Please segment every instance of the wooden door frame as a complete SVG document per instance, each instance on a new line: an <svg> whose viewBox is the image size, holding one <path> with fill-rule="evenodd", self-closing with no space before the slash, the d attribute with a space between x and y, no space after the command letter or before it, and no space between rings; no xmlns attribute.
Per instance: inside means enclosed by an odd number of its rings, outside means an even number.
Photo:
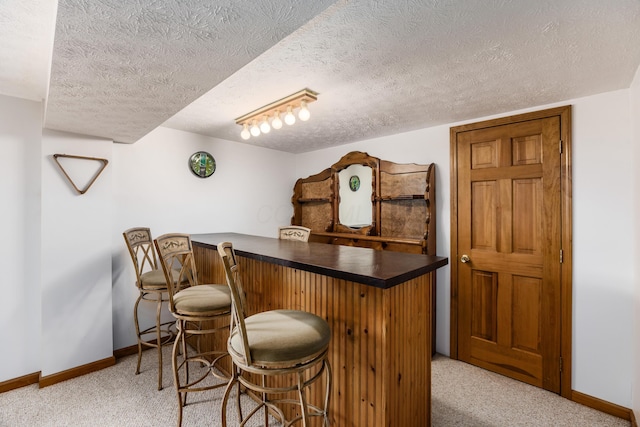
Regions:
<svg viewBox="0 0 640 427"><path fill-rule="evenodd" d="M560 331L561 383L560 395L568 399L572 398L571 382L572 362L572 195L571 138L571 105L565 106L457 126L450 128L451 231L450 272L451 299L450 314L450 357L458 360L458 258L458 235L457 231L458 211L457 196L458 198L457 175L458 166L457 139L458 134L462 132L553 117L558 117L560 121L560 134L559 151L561 148L561 232L562 262L560 267L561 275Z"/></svg>

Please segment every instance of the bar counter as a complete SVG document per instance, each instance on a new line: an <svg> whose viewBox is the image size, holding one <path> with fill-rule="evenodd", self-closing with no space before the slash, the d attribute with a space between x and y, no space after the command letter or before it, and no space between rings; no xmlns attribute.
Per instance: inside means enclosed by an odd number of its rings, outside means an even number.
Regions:
<svg viewBox="0 0 640 427"><path fill-rule="evenodd" d="M221 261L216 250L217 243L231 241L238 256L250 314L271 309L299 309L315 313L328 321L332 331L329 359L333 369L333 386L330 412L332 426L430 426L431 372L431 319L430 315L432 276L436 269L447 264L447 258L318 243L306 243L233 233L192 234L198 272L203 283L226 283ZM310 402L316 401L323 395L319 387L311 389ZM227 345L224 336L205 344L217 347Z"/></svg>

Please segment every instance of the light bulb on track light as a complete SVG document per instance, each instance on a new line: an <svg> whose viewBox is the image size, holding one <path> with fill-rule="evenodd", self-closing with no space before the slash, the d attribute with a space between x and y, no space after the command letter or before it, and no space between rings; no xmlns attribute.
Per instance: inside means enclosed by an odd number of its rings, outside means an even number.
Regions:
<svg viewBox="0 0 640 427"><path fill-rule="evenodd" d="M292 125L294 124L296 120L295 117L292 112L292 107L290 106L287 107L287 112L285 116L284 121L287 125Z"/></svg>
<svg viewBox="0 0 640 427"><path fill-rule="evenodd" d="M260 125L260 129L262 133L266 133L265 134L270 132L271 127L268 122L268 117L265 115L263 120Z"/></svg>
<svg viewBox="0 0 640 427"><path fill-rule="evenodd" d="M274 116L272 120L271 125L274 129L281 129L283 124L281 119L280 118L280 114L278 110L277 109L274 113Z"/></svg>
<svg viewBox="0 0 640 427"><path fill-rule="evenodd" d="M251 135L255 137L259 136L261 132L256 122L256 120L253 120L250 130Z"/></svg>
<svg viewBox="0 0 640 427"><path fill-rule="evenodd" d="M245 123L243 126L243 131L242 129L240 136L241 134L242 139L247 140L251 137L251 133L249 132L248 125Z"/></svg>
<svg viewBox="0 0 640 427"><path fill-rule="evenodd" d="M301 105L300 109L298 113L298 118L303 121L305 121L309 120L310 116L310 112L308 108L307 109L307 104L305 100L301 101Z"/></svg>

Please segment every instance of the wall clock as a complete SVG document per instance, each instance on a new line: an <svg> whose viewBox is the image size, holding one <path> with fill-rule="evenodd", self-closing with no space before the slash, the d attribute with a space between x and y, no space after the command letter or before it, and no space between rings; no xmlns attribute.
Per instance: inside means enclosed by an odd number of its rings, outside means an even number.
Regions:
<svg viewBox="0 0 640 427"><path fill-rule="evenodd" d="M201 178L206 178L210 176L215 172L216 168L216 164L215 160L212 155L207 152L203 151L198 151L190 156L189 161L189 169L197 176Z"/></svg>
<svg viewBox="0 0 640 427"><path fill-rule="evenodd" d="M353 192L357 191L360 187L360 180L359 176L355 175L354 175L349 178L349 187Z"/></svg>

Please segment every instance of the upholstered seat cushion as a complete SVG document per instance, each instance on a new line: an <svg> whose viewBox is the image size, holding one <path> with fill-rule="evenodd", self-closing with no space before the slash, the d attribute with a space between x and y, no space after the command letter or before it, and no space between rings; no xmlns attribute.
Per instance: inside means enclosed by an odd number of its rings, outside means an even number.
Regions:
<svg viewBox="0 0 640 427"><path fill-rule="evenodd" d="M230 291L227 285L208 284L210 285L199 285L190 287L182 290L174 295L174 303L177 313L191 313L206 314L209 312L216 312L226 308L230 309L231 303Z"/></svg>
<svg viewBox="0 0 640 427"><path fill-rule="evenodd" d="M141 275L142 288L150 290L159 290L167 288L164 273L162 269L155 270L151 270L146 272ZM179 275L179 271L173 269L173 274L174 282L176 281ZM182 282L186 282L185 278Z"/></svg>
<svg viewBox="0 0 640 427"><path fill-rule="evenodd" d="M317 315L303 311L291 310L273 310L256 314L246 318L245 321L250 352L254 364L264 366L303 362L328 348L331 336L331 331L327 322ZM230 353L243 354L241 338L235 329L229 341Z"/></svg>
<svg viewBox="0 0 640 427"><path fill-rule="evenodd" d="M157 289L166 288L166 284L164 272L160 269L145 272L141 276L141 280L142 288L151 289Z"/></svg>

